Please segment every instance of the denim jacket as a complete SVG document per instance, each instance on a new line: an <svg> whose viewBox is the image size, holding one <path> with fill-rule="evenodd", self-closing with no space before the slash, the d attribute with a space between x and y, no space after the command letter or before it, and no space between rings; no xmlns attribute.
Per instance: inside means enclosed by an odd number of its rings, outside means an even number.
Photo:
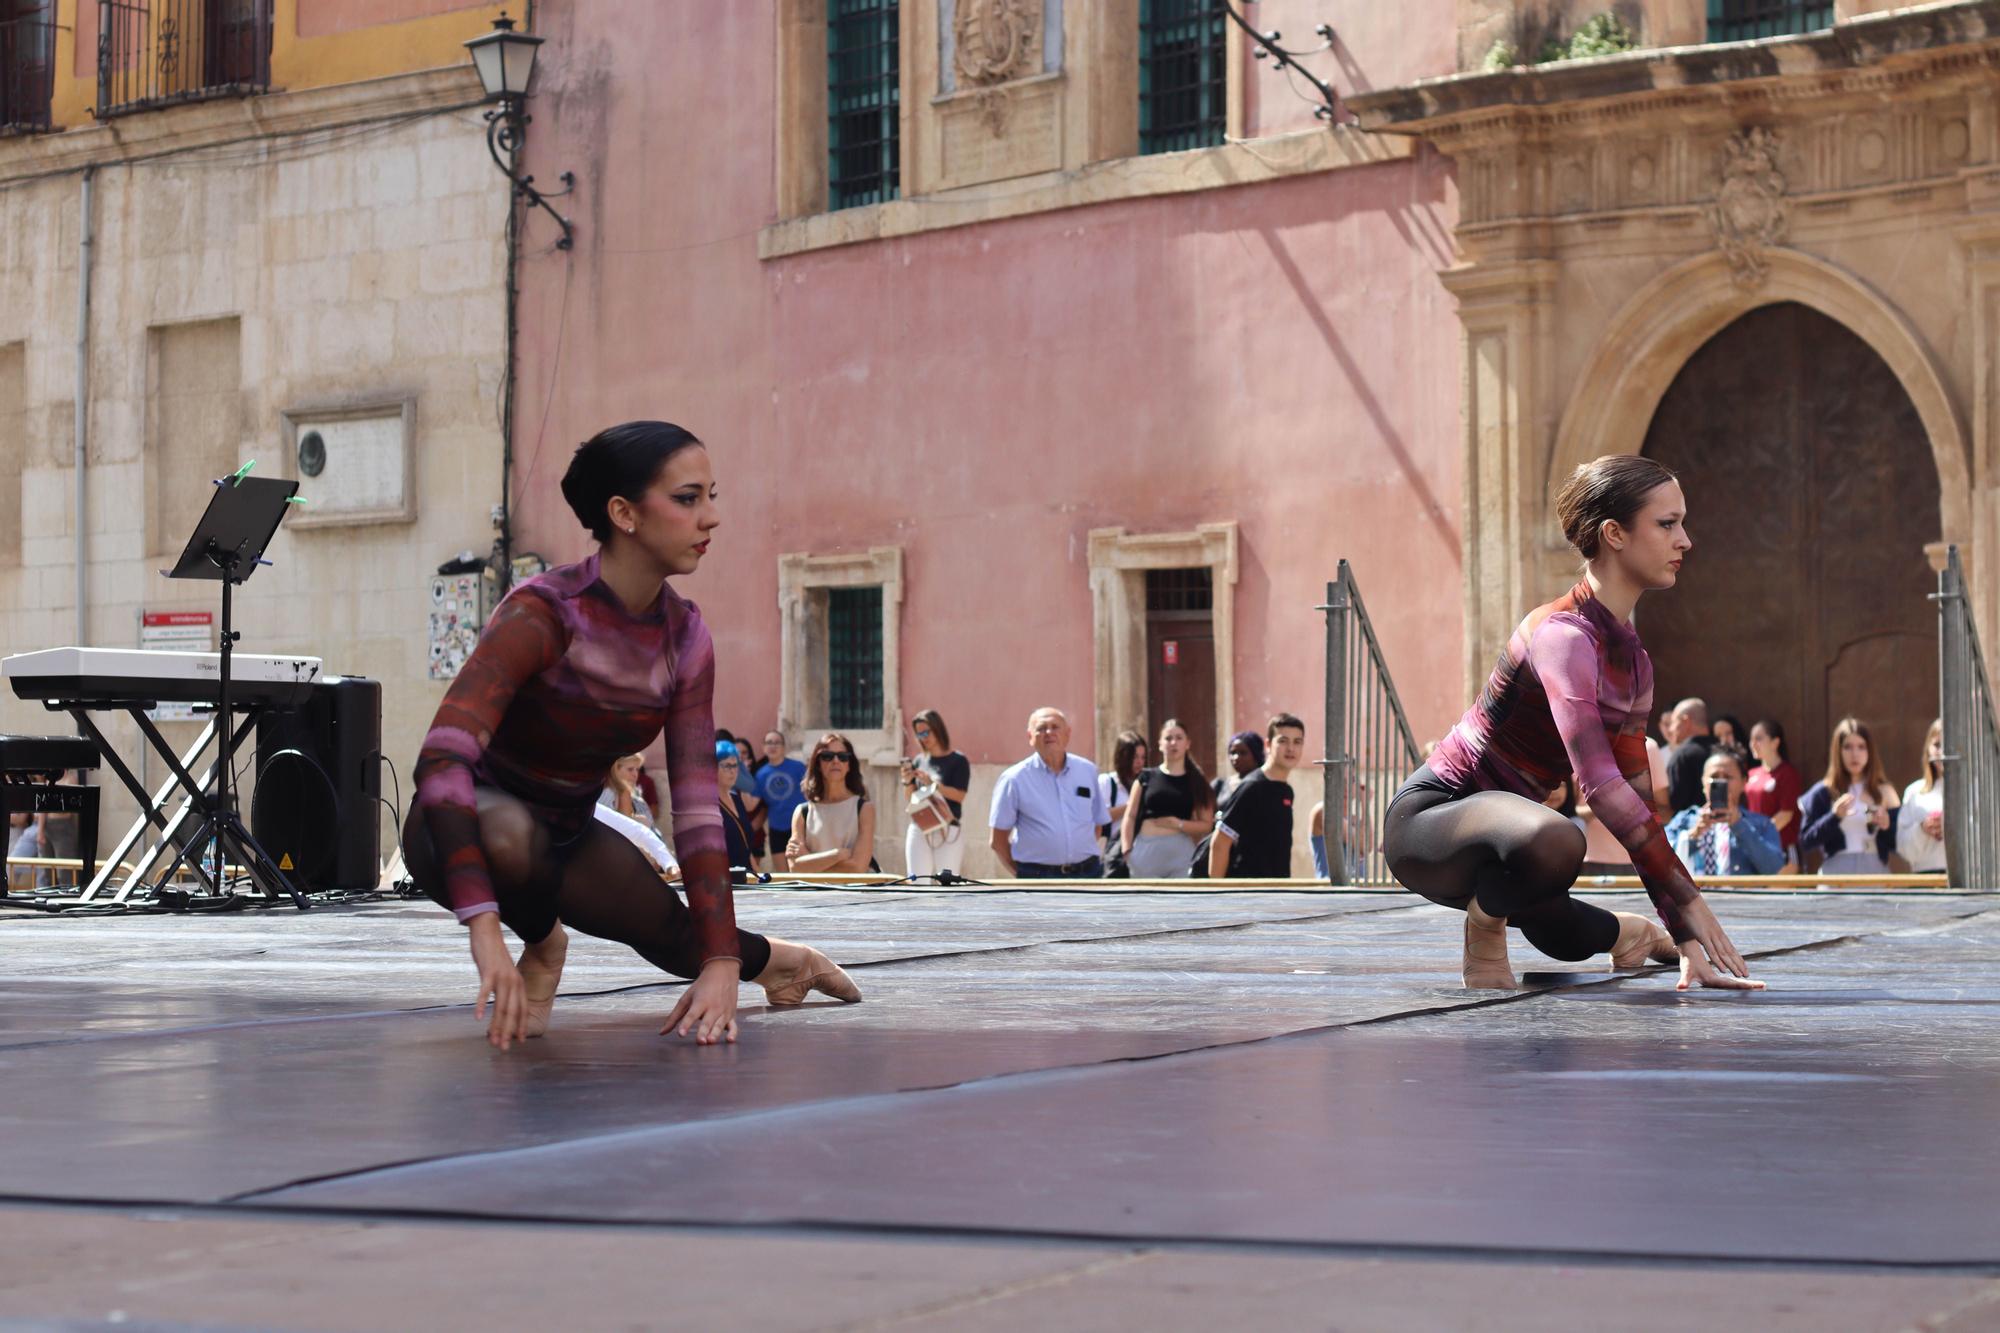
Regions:
<svg viewBox="0 0 2000 1333"><path fill-rule="evenodd" d="M1693 829L1705 805L1689 806L1675 815L1666 828L1667 839L1692 874L1776 874L1784 868L1785 857L1779 832L1773 822L1765 816L1746 810L1739 810L1739 821L1730 828L1729 864L1721 869L1698 865Z"/></svg>

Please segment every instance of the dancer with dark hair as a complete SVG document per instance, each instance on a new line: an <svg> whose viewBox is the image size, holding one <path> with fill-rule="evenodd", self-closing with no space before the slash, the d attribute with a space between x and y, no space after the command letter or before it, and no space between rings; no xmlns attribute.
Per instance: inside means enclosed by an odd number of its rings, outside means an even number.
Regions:
<svg viewBox="0 0 2000 1333"><path fill-rule="evenodd" d="M1577 469L1556 499L1564 535L1586 561L1584 576L1565 596L1530 613L1515 632L1479 699L1394 796L1386 816L1383 849L1390 870L1402 884L1434 902L1465 911L1464 980L1468 987L1512 987L1506 932L1510 925L1551 957L1574 962L1605 952L1619 968L1680 959L1680 984L1760 990L1665 837L1654 812L1644 737L1652 702L1652 668L1629 618L1644 591L1672 587L1691 541L1684 527L1686 504L1674 473L1644 457L1606 456ZM1589 806L1626 847L1666 929L1633 913L1614 913L1569 897L1586 850L1584 834L1543 800L1572 776Z"/></svg>
<svg viewBox="0 0 2000 1333"><path fill-rule="evenodd" d="M416 885L466 924L479 980L476 1013L493 1004L488 1039L499 1047L546 1032L566 953L565 925L628 945L664 971L692 979L662 1028L707 1044L736 1041L737 982L756 981L774 1004L798 1003L813 989L849 1001L861 998L851 980L816 950L736 928L717 785L712 697L715 663L712 641L698 609L665 583L696 570L719 523L710 453L690 432L663 422L632 422L605 430L578 448L561 482L565 500L601 546L597 554L522 582L501 602L438 710L416 766L417 789L403 839ZM604 774L617 757L644 750L663 730L685 906L631 843L591 817ZM504 943L502 923L525 942L518 966Z"/></svg>

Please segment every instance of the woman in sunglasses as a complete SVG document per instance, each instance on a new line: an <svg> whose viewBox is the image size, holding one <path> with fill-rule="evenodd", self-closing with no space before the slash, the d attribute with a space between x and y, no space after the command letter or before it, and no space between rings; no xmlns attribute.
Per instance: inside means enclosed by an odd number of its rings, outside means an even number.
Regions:
<svg viewBox="0 0 2000 1333"><path fill-rule="evenodd" d="M872 854L876 819L875 807L868 797L852 743L843 734L828 732L816 742L807 760L807 772L800 789L807 800L795 811L787 856L790 870L801 873L866 873L875 867Z"/></svg>
<svg viewBox="0 0 2000 1333"><path fill-rule="evenodd" d="M845 973L816 950L740 930L736 925L718 788L713 709L716 653L701 613L665 580L696 571L720 522L710 453L697 437L667 422L634 422L606 429L578 448L562 480L562 494L600 548L585 560L549 570L516 586L495 611L444 699L422 746L404 843L416 885L465 924L479 980L476 1014L494 1005L487 1038L497 1047L546 1032L566 957L566 926L626 944L665 972L692 979L662 1028L707 1044L736 1041L738 982L755 981L772 1003L797 1004L813 989L851 1002L861 997ZM605 773L618 757L646 750L663 732L685 905L629 841L593 817ZM517 964L502 933L503 924L525 943Z"/></svg>

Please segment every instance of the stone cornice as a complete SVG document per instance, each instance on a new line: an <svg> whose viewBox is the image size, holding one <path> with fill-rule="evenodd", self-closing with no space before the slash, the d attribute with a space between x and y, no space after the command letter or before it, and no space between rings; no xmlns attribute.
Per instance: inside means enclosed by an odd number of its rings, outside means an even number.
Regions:
<svg viewBox="0 0 2000 1333"><path fill-rule="evenodd" d="M1417 146L1405 136L1376 136L1345 125L1173 153L1112 159L1076 170L907 198L782 221L762 229L759 238L759 258L770 260L817 250L1035 214L1148 197L1244 186L1410 158Z"/></svg>
<svg viewBox="0 0 2000 1333"><path fill-rule="evenodd" d="M190 151L472 107L482 102L482 88L470 63L296 92L278 91L246 97L221 97L122 116L101 123L47 134L23 135L0 139L0 186L33 178L68 173L88 167L145 161Z"/></svg>
<svg viewBox="0 0 2000 1333"><path fill-rule="evenodd" d="M1448 152L1463 143L1539 138L1562 128L1659 114L1717 109L1740 115L1747 103L1776 109L1799 101L1908 91L1920 84L1935 91L1938 79L1988 77L2000 60L2000 0L1951 0L1853 20L1827 31L1775 39L1637 51L1603 58L1444 77L1345 99L1364 128L1380 132L1423 135Z"/></svg>

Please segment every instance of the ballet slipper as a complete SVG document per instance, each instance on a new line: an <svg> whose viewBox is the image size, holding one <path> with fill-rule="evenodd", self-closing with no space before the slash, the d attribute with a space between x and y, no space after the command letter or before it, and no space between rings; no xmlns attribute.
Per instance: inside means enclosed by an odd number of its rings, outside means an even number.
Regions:
<svg viewBox="0 0 2000 1333"><path fill-rule="evenodd" d="M524 1035L530 1038L543 1037L549 1029L553 1007L566 959L567 933L559 922L542 941L524 948L517 965L524 983L525 1014Z"/></svg>
<svg viewBox="0 0 2000 1333"><path fill-rule="evenodd" d="M1620 930L1611 951L1610 967L1614 970L1630 970L1642 968L1648 963L1670 964L1679 962L1679 951L1664 928L1654 921L1634 913L1616 912Z"/></svg>
<svg viewBox="0 0 2000 1333"><path fill-rule="evenodd" d="M1515 989L1518 985L1509 961L1505 918L1490 917L1473 901L1466 906L1464 932L1463 985L1468 989Z"/></svg>
<svg viewBox="0 0 2000 1333"><path fill-rule="evenodd" d="M847 1003L860 1002L862 994L846 973L815 948L772 939L772 959L755 981L765 990L769 1004L786 1006L802 1004L810 992L817 991Z"/></svg>

